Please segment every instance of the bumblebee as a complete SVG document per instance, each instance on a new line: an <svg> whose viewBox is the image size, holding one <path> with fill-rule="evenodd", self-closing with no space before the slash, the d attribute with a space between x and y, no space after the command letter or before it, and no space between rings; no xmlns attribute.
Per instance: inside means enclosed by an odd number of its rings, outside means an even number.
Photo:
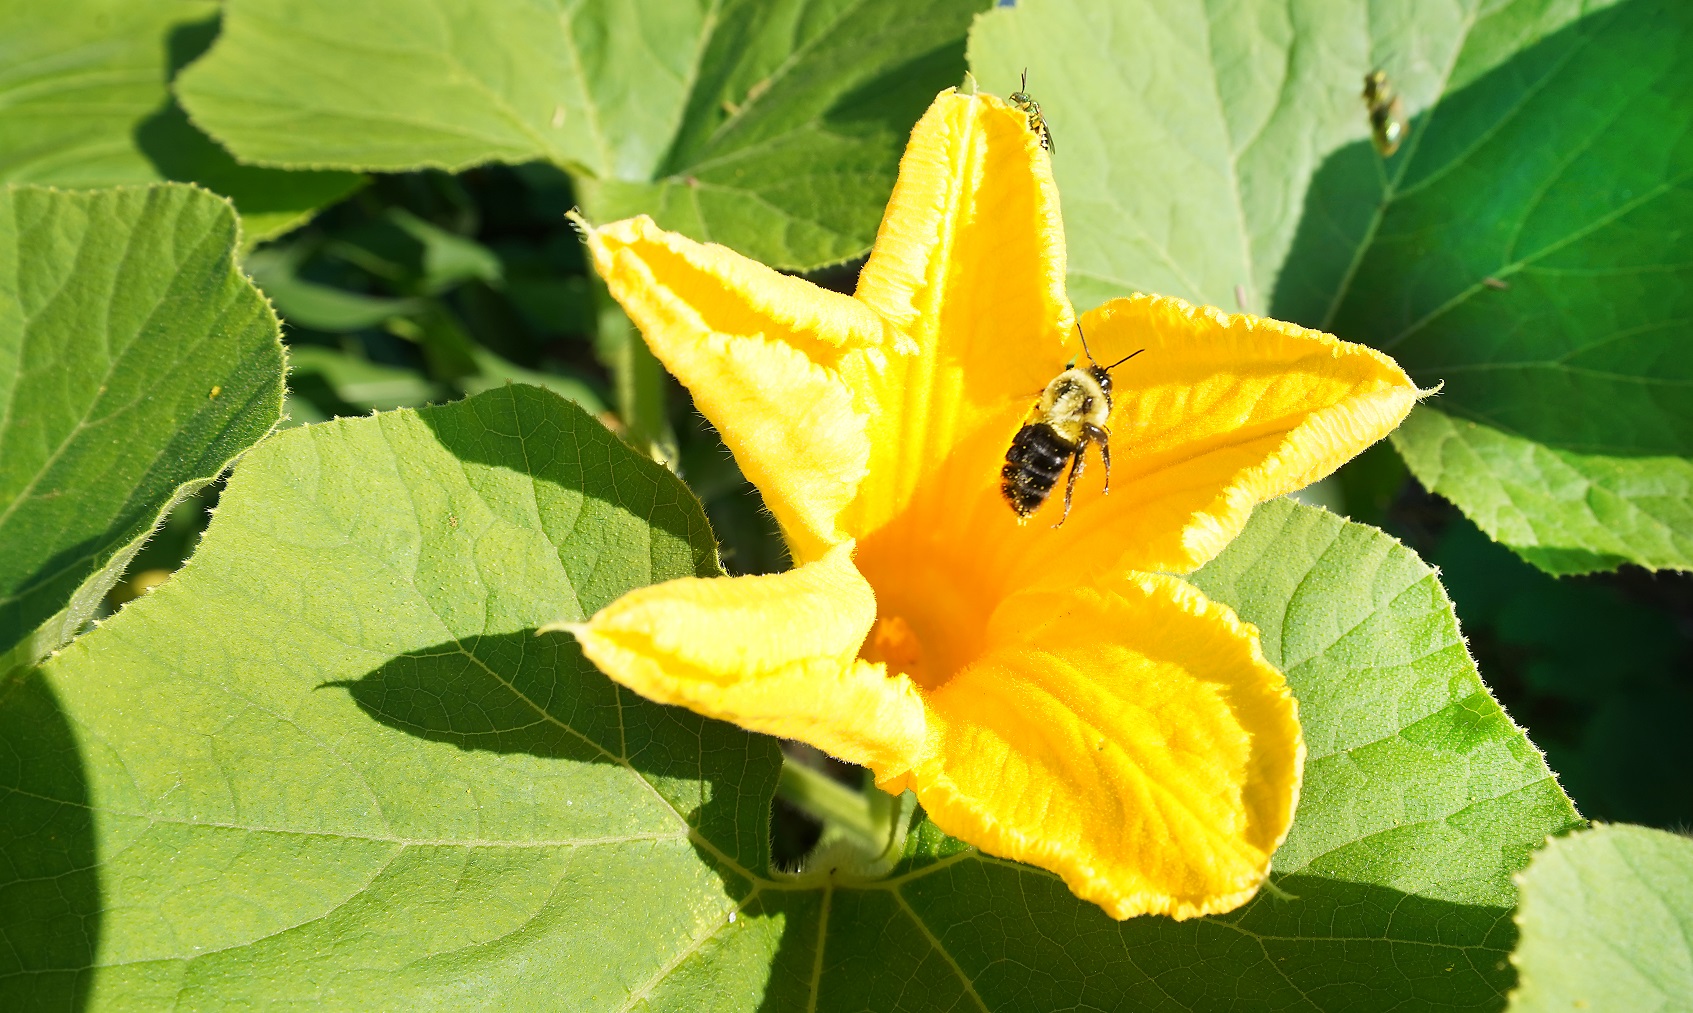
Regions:
<svg viewBox="0 0 1693 1013"><path fill-rule="evenodd" d="M1027 116L1029 127L1038 137L1041 147L1049 152L1056 151L1049 126L1045 120L1038 103L1026 92L1026 82L1027 74L1026 69L1022 72L1020 89L1009 96L1008 101Z"/></svg>
<svg viewBox="0 0 1693 1013"><path fill-rule="evenodd" d="M1367 107L1374 145L1382 157L1389 157L1397 151L1410 129L1404 115L1403 104L1384 71L1377 69L1365 75L1362 97Z"/></svg>
<svg viewBox="0 0 1693 1013"><path fill-rule="evenodd" d="M1014 437L1002 468L1001 493L1022 524L1046 501L1068 461L1070 470L1065 489L1063 513L1055 527L1061 526L1070 511L1075 484L1084 467L1087 446L1098 443L1105 466L1105 493L1109 492L1110 460L1108 421L1113 404L1110 371L1145 350L1141 349L1108 366L1099 366L1092 356L1078 321L1077 329L1091 365L1080 369L1073 360L1043 390L1027 422Z"/></svg>

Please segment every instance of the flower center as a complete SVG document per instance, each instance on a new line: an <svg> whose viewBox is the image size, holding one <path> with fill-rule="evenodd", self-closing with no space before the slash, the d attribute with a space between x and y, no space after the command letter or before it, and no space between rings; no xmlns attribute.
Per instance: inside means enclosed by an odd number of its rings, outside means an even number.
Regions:
<svg viewBox="0 0 1693 1013"><path fill-rule="evenodd" d="M933 688L925 667L923 645L913 628L901 615L879 615L861 651L861 655L865 660L884 663L890 672L902 672L925 688Z"/></svg>
<svg viewBox="0 0 1693 1013"><path fill-rule="evenodd" d="M890 674L903 671L924 692L938 689L980 656L985 645L988 619L1000 597L998 581L991 572L984 572L979 554L936 534L936 528L898 525L883 528L860 541L853 561L876 593L876 621L858 654L866 660L884 662ZM1004 506L996 501L992 505L1004 512Z"/></svg>

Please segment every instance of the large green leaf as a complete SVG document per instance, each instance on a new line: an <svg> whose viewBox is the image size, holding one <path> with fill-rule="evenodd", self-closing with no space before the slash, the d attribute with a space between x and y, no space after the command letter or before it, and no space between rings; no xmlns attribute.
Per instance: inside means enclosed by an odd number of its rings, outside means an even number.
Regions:
<svg viewBox="0 0 1693 1013"><path fill-rule="evenodd" d="M360 184L358 175L339 172L286 172L242 166L191 124L167 90L172 73L204 50L216 31L219 5L209 0L56 0L7 4L0 11L0 180L72 187L99 187L173 180L197 182L232 199L241 213L246 243L276 235L305 220L317 208L342 197Z"/></svg>
<svg viewBox="0 0 1693 1013"><path fill-rule="evenodd" d="M1433 572L1384 535L1310 508L1273 504L1198 581L1258 623L1300 696L1311 752L1299 821L1277 859L1276 892L1223 919L1111 921L1044 872L983 857L921 825L893 878L856 883L821 865L797 879L769 871L766 822L778 757L771 742L633 697L591 670L567 636L534 637L541 621L593 612L625 588L672 576L716 573L715 552L697 507L675 481L551 394L516 386L449 406L304 427L272 437L239 465L200 551L177 576L6 690L0 725L16 749L0 755L0 936L0 987L14 1004L72 995L115 1006L188 997L201 1006L297 1001L337 1007L483 1005L602 1009L894 1009L1211 1008L1248 993L1266 1008L1374 1009L1414 997L1458 1008L1496 1008L1510 983L1512 873L1540 840L1576 820L1538 755L1480 686Z"/></svg>
<svg viewBox="0 0 1693 1013"><path fill-rule="evenodd" d="M1550 842L1521 878L1522 901L1518 919L1523 941L1513 958L1522 979L1509 1004L1512 1012L1587 1010L1598 1013L1664 1013L1693 1010L1693 841L1681 835L1629 825L1608 825Z"/></svg>
<svg viewBox="0 0 1693 1013"><path fill-rule="evenodd" d="M76 194L18 185L0 188L0 659L27 663L69 638L89 618L136 549L173 503L211 480L278 421L282 400L283 358L276 318L257 291L232 266L237 222L228 202L191 186L163 185Z"/></svg>
<svg viewBox="0 0 1693 1013"><path fill-rule="evenodd" d="M1455 417L1427 406L1418 407L1391 439L1422 484L1458 504L1484 531L1551 574L1579 574L1632 562L1651 568L1693 569L1693 460L1675 456L1619 457L1560 450L1476 421Z"/></svg>
<svg viewBox="0 0 1693 1013"><path fill-rule="evenodd" d="M1693 456L1693 232L1684 227L1693 210L1693 9L1678 0L1608 2L1298 3L1227 13L1199 0L1123 0L1108 7L1076 0L1033 0L983 17L971 37L971 64L985 86L1006 90L1024 65L1060 144L1054 167L1064 194L1073 290L1082 303L1140 289L1297 320L1392 352L1423 385L1445 382L1441 410L1488 426L1521 445L1519 452L1476 456L1480 481L1447 482L1442 490L1495 537L1564 569L1585 551L1594 567L1624 559L1650 566L1693 567L1685 511L1670 538L1641 535L1637 518ZM1365 71L1386 68L1413 119L1408 141L1387 161L1375 154L1359 89ZM1582 514L1564 502L1576 493L1549 480L1539 462L1560 455L1587 455L1579 486L1623 504ZM1420 466L1440 451L1417 444L1421 430L1399 441L1418 476L1433 485L1439 473ZM1516 507L1524 522L1502 520L1495 505L1501 486L1531 491ZM1612 473L1640 476L1668 471L1672 478L1610 481Z"/></svg>
<svg viewBox="0 0 1693 1013"><path fill-rule="evenodd" d="M1554 577L1517 557L1461 518L1452 518L1431 542L1428 557L1454 604L1479 667L1558 774L1561 786L1587 818L1670 827L1693 825L1693 737L1685 733L1693 723L1693 647L1676 608L1685 583L1635 572L1618 578L1575 580Z"/></svg>
<svg viewBox="0 0 1693 1013"><path fill-rule="evenodd" d="M423 0L232 0L226 8L223 34L208 55L183 74L178 91L195 120L246 160L263 164L388 170L544 160L572 169L589 216L603 220L646 211L668 227L727 244L777 266L804 268L852 257L869 248L907 133L934 93L961 78L963 34L984 0L694 0Z"/></svg>
<svg viewBox="0 0 1693 1013"><path fill-rule="evenodd" d="M450 1006L612 1008L721 926L766 858L765 818L779 763L774 743L630 696L591 669L568 638L533 634L544 620L593 612L630 587L677 576L718 574L715 548L697 504L674 477L635 455L579 409L538 388L512 386L452 405L289 429L260 445L238 465L198 553L171 579L0 693L0 1008L55 1005L78 995L102 1007L292 1001L347 1008Z"/></svg>
<svg viewBox="0 0 1693 1013"><path fill-rule="evenodd" d="M983 857L921 826L896 877L868 888L836 888L787 930L795 948L822 946L817 1009L1220 1009L1249 1001L1251 1008L1373 1011L1388 1008L1497 1009L1511 984L1513 874L1546 835L1572 827L1578 819L1533 746L1500 710L1478 678L1437 577L1415 555L1375 529L1343 521L1326 512L1281 501L1261 508L1246 532L1194 581L1260 627L1267 657L1284 668L1298 697L1309 751L1298 819L1274 862L1273 889L1233 915L1178 923L1156 917L1113 923L1041 871ZM768 1009L801 1008L807 999L800 980Z"/></svg>

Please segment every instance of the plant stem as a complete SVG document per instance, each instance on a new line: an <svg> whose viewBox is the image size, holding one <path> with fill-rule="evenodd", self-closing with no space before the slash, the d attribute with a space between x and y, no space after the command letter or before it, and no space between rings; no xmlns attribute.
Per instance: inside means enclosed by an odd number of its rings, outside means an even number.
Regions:
<svg viewBox="0 0 1693 1013"><path fill-rule="evenodd" d="M667 410L666 373L639 333L596 275L590 274L589 279L595 299L597 335L595 344L598 357L612 375L613 388L618 414L624 424L626 442L670 469L675 470L678 453L677 439L671 427Z"/></svg>
<svg viewBox="0 0 1693 1013"><path fill-rule="evenodd" d="M887 815L878 812L866 796L843 785L822 772L784 758L776 794L809 815L848 834L870 855L878 855L887 844L890 829Z"/></svg>

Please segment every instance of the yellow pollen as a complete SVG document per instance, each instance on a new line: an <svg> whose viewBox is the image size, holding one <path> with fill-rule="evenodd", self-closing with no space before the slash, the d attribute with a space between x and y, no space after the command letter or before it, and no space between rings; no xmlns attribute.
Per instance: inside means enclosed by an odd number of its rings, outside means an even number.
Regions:
<svg viewBox="0 0 1693 1013"><path fill-rule="evenodd" d="M864 660L885 663L890 673L904 673L920 685L926 685L923 644L909 623L900 615L880 615L860 651Z"/></svg>

